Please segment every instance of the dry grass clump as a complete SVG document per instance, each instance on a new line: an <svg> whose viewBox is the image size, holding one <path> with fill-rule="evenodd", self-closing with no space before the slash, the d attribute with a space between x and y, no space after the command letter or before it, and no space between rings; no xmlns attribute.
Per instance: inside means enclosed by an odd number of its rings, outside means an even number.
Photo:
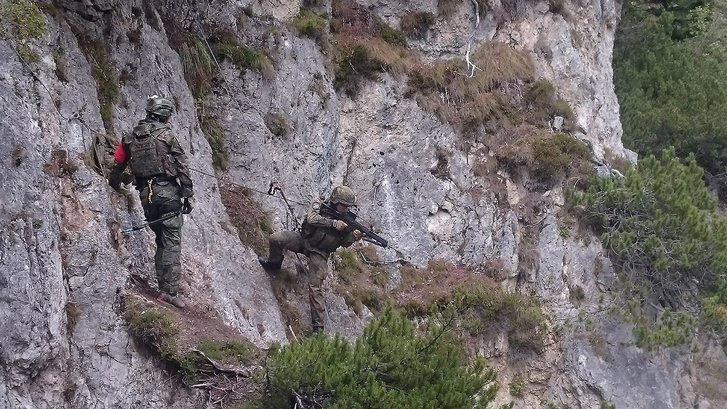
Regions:
<svg viewBox="0 0 727 409"><path fill-rule="evenodd" d="M436 309L452 300L455 289L471 287L494 289L498 286L495 281L483 274L474 274L471 270L440 259L431 259L426 268L418 269L411 265L400 266L401 282L395 295L398 305L403 308L411 316L425 316L431 313L433 308Z"/></svg>
<svg viewBox="0 0 727 409"><path fill-rule="evenodd" d="M535 160L535 156L534 147L537 141L546 139L549 135L548 131L530 124L526 123L511 127L500 133L501 138L493 139L490 142L490 146L494 151L499 163L505 167L510 172L515 171L519 166L532 167Z"/></svg>
<svg viewBox="0 0 727 409"><path fill-rule="evenodd" d="M529 168L535 179L550 186L556 183L566 176L577 179L575 183L586 186L594 176L594 171L590 163L591 155L591 150L586 144L571 136L562 133L552 134L547 130L528 124L523 124L512 128L502 134L511 136L509 140L504 140L494 146L494 151L499 163L511 172L515 172L521 167Z"/></svg>
<svg viewBox="0 0 727 409"><path fill-rule="evenodd" d="M382 39L390 44L407 48L407 43L405 34L401 31L393 28L386 23L379 17L362 6L351 0L334 0L332 3L332 12L331 31L349 37L376 37Z"/></svg>
<svg viewBox="0 0 727 409"><path fill-rule="evenodd" d="M537 352L544 348L544 337L547 330L547 320L535 298L521 295L516 293L510 294L503 291L493 279L483 274L475 273L467 267L459 266L440 260L432 260L426 269L416 269L410 266L401 266L402 281L398 289L397 300L400 306L411 316L425 317L434 314L452 312L456 313L455 327L464 335L479 337L483 335L494 335L503 331L507 333L510 346Z"/></svg>
<svg viewBox="0 0 727 409"><path fill-rule="evenodd" d="M401 17L400 24L401 30L411 38L420 39L425 37L428 30L435 23L435 15L429 12L408 12Z"/></svg>
<svg viewBox="0 0 727 409"><path fill-rule="evenodd" d="M549 81L545 79L539 79L532 84L525 95L529 117L533 123L540 123L549 121L555 116L561 116L567 121L573 121L574 115L568 103L562 99L556 97L554 85Z"/></svg>
<svg viewBox="0 0 727 409"><path fill-rule="evenodd" d="M384 72L403 73L407 71L412 64L409 52L405 49L391 44L380 38L372 37L350 37L343 35L335 35L335 76L334 85L337 90L344 92L353 98L358 92L364 80L376 80L379 74Z"/></svg>
<svg viewBox="0 0 727 409"><path fill-rule="evenodd" d="M529 53L523 50L517 50L512 48L506 44L497 42L490 42L482 45L474 54L472 58L473 63L479 68L475 74L479 82L486 87L493 88L501 85L507 82L512 82L521 80L526 81L531 80L534 75L534 64Z"/></svg>
<svg viewBox="0 0 727 409"><path fill-rule="evenodd" d="M379 73L386 72L403 73L408 71L411 66L411 55L407 50L406 38L403 32L392 28L375 15L365 8L350 0L335 0L332 5L332 13L331 30L334 35L333 45L334 49L335 80L334 84L337 89L352 97L356 95L363 81L377 79Z"/></svg>
<svg viewBox="0 0 727 409"><path fill-rule="evenodd" d="M263 210L261 205L250 197L250 192L243 188L227 183L220 183L220 196L230 218L231 222L237 230L241 242L251 247L260 254L264 254L267 249L267 235L273 232L272 218L269 213Z"/></svg>
<svg viewBox="0 0 727 409"><path fill-rule="evenodd" d="M261 374L256 373L264 357L260 350L242 336L233 328L228 326L216 315L192 309L180 310L156 303L145 290L140 293L126 293L122 299L122 315L128 326L128 331L138 346L147 348L149 352L162 358L171 375L179 374L185 383L206 391L210 398L224 407L243 404L259 396ZM239 390L245 390L246 394L239 394Z"/></svg>
<svg viewBox="0 0 727 409"><path fill-rule="evenodd" d="M512 122L517 123L521 121L518 111L509 97L500 88L507 84L529 81L533 78L534 67L529 55L522 51L515 50L502 43L488 43L480 47L472 56L472 61L477 68L468 67L466 62L461 59L441 60L414 68L410 74L408 96L415 97L420 106L426 111L434 113L441 120L451 124L462 133L470 133L490 121Z"/></svg>

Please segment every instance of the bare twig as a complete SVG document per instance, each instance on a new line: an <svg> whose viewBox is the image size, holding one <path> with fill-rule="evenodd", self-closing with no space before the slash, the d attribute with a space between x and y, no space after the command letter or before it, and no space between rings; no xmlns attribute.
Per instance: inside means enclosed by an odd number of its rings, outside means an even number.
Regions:
<svg viewBox="0 0 727 409"><path fill-rule="evenodd" d="M473 41L480 24L480 18L479 5L477 0L471 0L474 6L476 19L476 23L474 28L468 40L467 49L465 56L465 60L469 71L468 77L471 78L474 76L476 70L482 70L472 62L470 58L471 50Z"/></svg>
<svg viewBox="0 0 727 409"><path fill-rule="evenodd" d="M214 369L220 372L227 373L233 373L241 376L247 378L251 377L250 371L245 368L240 367L236 367L222 364L210 358L203 352L197 349L192 349L193 352L197 353L203 357L212 365Z"/></svg>

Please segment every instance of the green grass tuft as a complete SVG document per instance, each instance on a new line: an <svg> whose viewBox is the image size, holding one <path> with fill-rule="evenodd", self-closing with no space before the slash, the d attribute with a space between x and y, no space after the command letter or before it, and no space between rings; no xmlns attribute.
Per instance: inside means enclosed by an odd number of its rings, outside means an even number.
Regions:
<svg viewBox="0 0 727 409"><path fill-rule="evenodd" d="M27 0L13 0L8 3L0 5L0 40L18 40L22 42L43 37L47 32L45 17L36 2Z"/></svg>

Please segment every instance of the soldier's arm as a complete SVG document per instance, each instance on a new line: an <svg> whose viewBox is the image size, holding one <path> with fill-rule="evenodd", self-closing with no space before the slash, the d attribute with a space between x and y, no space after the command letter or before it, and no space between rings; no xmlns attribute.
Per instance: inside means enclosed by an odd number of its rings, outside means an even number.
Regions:
<svg viewBox="0 0 727 409"><path fill-rule="evenodd" d="M317 227L321 227L334 228L334 219L332 219L325 217L320 214L320 199L314 199L311 203L309 210L306 216L307 223L313 226Z"/></svg>
<svg viewBox="0 0 727 409"><path fill-rule="evenodd" d="M128 155L126 149L121 141L117 146L116 150L114 153L114 165L109 175L109 185L116 190L120 187L122 179L122 175L127 165L128 161Z"/></svg>
<svg viewBox="0 0 727 409"><path fill-rule="evenodd" d="M193 183L191 179L189 169L187 165L187 158L185 153L176 137L171 136L170 145L170 154L174 162L174 166L177 174L176 175L179 180L181 191L181 196L184 198L193 197Z"/></svg>

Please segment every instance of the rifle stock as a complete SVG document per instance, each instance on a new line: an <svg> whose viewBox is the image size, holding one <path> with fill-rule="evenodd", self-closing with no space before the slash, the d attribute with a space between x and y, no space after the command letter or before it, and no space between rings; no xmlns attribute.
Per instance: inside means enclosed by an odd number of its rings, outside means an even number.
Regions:
<svg viewBox="0 0 727 409"><path fill-rule="evenodd" d="M337 211L332 207L326 203L321 203L321 212L325 215L344 222L351 228L361 231L369 240L366 240L383 248L388 247L388 241L383 238L358 222L354 219L358 216L350 211L343 213Z"/></svg>

